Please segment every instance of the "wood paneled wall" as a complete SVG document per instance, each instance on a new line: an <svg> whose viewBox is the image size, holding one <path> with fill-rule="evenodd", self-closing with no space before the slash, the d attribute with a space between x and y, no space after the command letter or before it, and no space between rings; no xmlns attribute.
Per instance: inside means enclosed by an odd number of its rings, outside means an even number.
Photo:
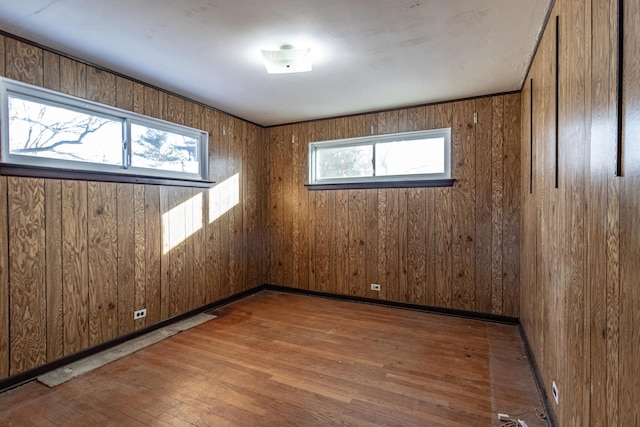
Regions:
<svg viewBox="0 0 640 427"><path fill-rule="evenodd" d="M560 426L623 426L640 425L640 268L639 255L640 217L640 78L636 59L640 51L640 6L637 1L625 1L624 103L622 112L624 141L622 177L616 177L617 112L617 38L618 2L614 0L556 0L522 94L522 166L523 220L521 320L543 378L547 394L551 396L552 381L559 386L559 404L552 404ZM559 157L555 153L555 83L556 15L559 19L558 139ZM533 194L529 193L529 161L533 161ZM556 161L559 168L559 189L554 186ZM533 135L533 150L530 150L530 129ZM533 79L533 93L529 83Z"/></svg>
<svg viewBox="0 0 640 427"><path fill-rule="evenodd" d="M424 305L511 316L519 315L520 246L520 94L492 97L269 128L269 196L268 219L270 242L269 283L338 294L363 296ZM310 191L304 186L308 178L308 142L438 128L452 127L452 175L457 181L453 188L422 188ZM380 283L382 287L379 293L370 290L370 283Z"/></svg>
<svg viewBox="0 0 640 427"><path fill-rule="evenodd" d="M266 279L266 242L262 225L265 221L266 156L264 152L265 129L133 81L123 78L5 36L0 36L0 75L173 122L209 131L209 155L211 179L219 183L211 189L12 177L0 176L0 379L22 372L264 283ZM133 311L147 307L147 317L133 321Z"/></svg>

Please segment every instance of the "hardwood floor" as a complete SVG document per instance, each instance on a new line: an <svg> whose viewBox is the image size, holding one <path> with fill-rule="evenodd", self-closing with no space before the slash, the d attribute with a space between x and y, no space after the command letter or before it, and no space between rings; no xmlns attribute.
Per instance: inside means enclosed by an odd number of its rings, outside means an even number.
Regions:
<svg viewBox="0 0 640 427"><path fill-rule="evenodd" d="M370 426L501 426L496 413L503 412L524 420L531 427L548 425L536 415L541 406L516 327L446 316L284 293L262 292L216 311L219 317L52 389L35 381L0 395L0 425L19 426L278 426L347 425Z"/></svg>

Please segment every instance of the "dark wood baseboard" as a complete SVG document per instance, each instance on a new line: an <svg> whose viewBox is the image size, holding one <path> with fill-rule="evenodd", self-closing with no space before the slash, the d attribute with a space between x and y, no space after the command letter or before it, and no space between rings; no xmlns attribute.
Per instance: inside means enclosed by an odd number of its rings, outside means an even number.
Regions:
<svg viewBox="0 0 640 427"><path fill-rule="evenodd" d="M283 286L278 285L264 284L263 289L272 291L294 293L334 299L354 302L384 306L445 315L487 321L512 325L519 325L519 320L518 318L487 313L479 313L467 311L437 307L420 305L408 303L376 299L352 295L335 294Z"/></svg>
<svg viewBox="0 0 640 427"><path fill-rule="evenodd" d="M547 393L543 379L532 351L525 331L521 323L518 324L521 337L524 344L525 351L529 362L529 366L531 367L538 391L540 394L540 399L543 403L545 412L550 423L553 427L557 427L559 425L551 402Z"/></svg>

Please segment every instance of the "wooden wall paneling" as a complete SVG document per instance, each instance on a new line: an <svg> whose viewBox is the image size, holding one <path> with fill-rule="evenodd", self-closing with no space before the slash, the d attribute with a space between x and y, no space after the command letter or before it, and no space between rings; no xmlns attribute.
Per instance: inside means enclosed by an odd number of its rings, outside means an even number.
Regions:
<svg viewBox="0 0 640 427"><path fill-rule="evenodd" d="M86 78L87 66L74 60L64 57L60 57L60 91L67 94L78 97L85 98L87 93Z"/></svg>
<svg viewBox="0 0 640 427"><path fill-rule="evenodd" d="M43 51L43 87L49 89L60 91L60 56L54 53L47 51Z"/></svg>
<svg viewBox="0 0 640 427"><path fill-rule="evenodd" d="M520 226L521 214L521 188L519 183L520 173L520 146L521 142L520 131L521 127L519 111L521 100L520 94L504 95L504 156L503 165L504 169L503 176L503 218L502 261L503 306L500 314L519 318L520 296L520 264L521 230Z"/></svg>
<svg viewBox="0 0 640 427"><path fill-rule="evenodd" d="M487 266L492 266L492 160L493 105L494 100L490 97L477 99L476 104L477 121L476 128L476 196L475 202L476 216L476 277L475 281L476 301L476 309L480 312L488 313L492 311L492 270Z"/></svg>
<svg viewBox="0 0 640 427"><path fill-rule="evenodd" d="M285 194L286 198L288 193L288 207L287 211L290 216L290 232L287 233L287 241L290 245L290 256L286 257L287 263L291 265L289 283L296 288L301 288L301 284L299 279L299 269L304 268L300 265L301 251L301 246L306 244L306 242L301 242L300 239L299 206L300 193L298 183L300 179L300 163L298 153L298 125L290 125L291 131L290 145L287 150L290 163L290 174L287 175L288 190Z"/></svg>
<svg viewBox="0 0 640 427"><path fill-rule="evenodd" d="M136 85L137 90L134 90L134 84L131 80L118 76L115 79L115 107L142 114L144 111L144 97L143 86L139 84Z"/></svg>
<svg viewBox="0 0 640 427"><path fill-rule="evenodd" d="M382 299L387 299L387 292L388 288L387 281L387 259L386 255L387 251L387 192L384 188L375 190L376 199L375 206L377 223L376 226L377 252L376 257L377 275L377 279L376 283L380 284L381 288L375 297ZM387 113L381 112L376 114L372 120L374 124L374 134L382 134L386 133L387 125ZM375 209L370 203L370 209Z"/></svg>
<svg viewBox="0 0 640 427"><path fill-rule="evenodd" d="M242 221L243 227L242 231L243 265L243 269L245 276L244 288L254 287L249 283L254 283L257 279L258 264L257 253L252 242L256 235L255 223L257 216L257 198L254 192L257 188L256 173L257 168L255 162L260 157L256 155L258 148L255 144L255 133L252 127L246 123L242 123L243 128L242 153L242 163L243 167L241 180L243 183L243 191L241 195L242 215ZM251 152L253 156L248 155Z"/></svg>
<svg viewBox="0 0 640 427"><path fill-rule="evenodd" d="M393 189L388 192L387 201L388 249L391 249L387 256L387 263L389 279L388 297L394 301L406 302L406 267L401 260L406 258L406 189Z"/></svg>
<svg viewBox="0 0 640 427"><path fill-rule="evenodd" d="M149 325L156 323L162 319L162 312L161 308L162 302L162 273L161 264L163 247L162 224L162 217L160 199L160 187L153 185L145 185L144 190L144 232L145 240L144 244L145 254L145 306L147 310L146 324Z"/></svg>
<svg viewBox="0 0 640 427"><path fill-rule="evenodd" d="M467 310L474 310L475 304L475 189L474 171L475 167L474 124L475 101L464 101L453 103L452 149L452 173L456 181L452 199L453 217L452 267L453 271L452 290L452 307Z"/></svg>
<svg viewBox="0 0 640 427"><path fill-rule="evenodd" d="M425 188L419 189L409 189L407 196L407 302L415 304L426 305L427 266L427 253L430 246L428 239L432 225L432 216L427 213L427 192Z"/></svg>
<svg viewBox="0 0 640 427"><path fill-rule="evenodd" d="M44 363L47 359L46 344L46 313L45 208L44 179L18 178L10 177L8 181L8 190L9 256L9 267L11 282L9 295L10 307L9 333L10 351L10 375L14 375L36 367Z"/></svg>
<svg viewBox="0 0 640 427"><path fill-rule="evenodd" d="M566 385L571 390L580 390L569 397L567 422L572 425L587 425L589 405L589 335L586 326L590 323L588 314L589 298L586 273L585 174L588 165L586 157L588 150L589 132L587 125L590 114L589 104L590 100L590 72L586 54L590 38L590 4L582 6L575 1L566 8L566 24L561 28L561 35L566 36L566 52L565 59L574 64L564 76L568 79L560 84L567 86L568 101L564 120L560 119L567 133L560 143L566 145L566 151L559 154L568 156L568 160L560 159L560 168L567 168L564 185L567 191L567 211L566 226L569 231L567 242L570 242L567 276L568 304L567 345L572 355L567 372L569 377ZM565 31L564 26L571 30Z"/></svg>
<svg viewBox="0 0 640 427"><path fill-rule="evenodd" d="M2 35L0 35L0 76L7 76L6 71L6 37Z"/></svg>
<svg viewBox="0 0 640 427"><path fill-rule="evenodd" d="M257 131L260 150L258 151L259 157L259 175L262 182L260 189L261 192L258 198L260 217L260 272L260 283L268 283L268 270L269 266L270 250L268 234L269 219L269 199L266 197L268 193L269 159L270 146L266 143L268 140L268 130L260 127ZM312 267L310 264L310 275Z"/></svg>
<svg viewBox="0 0 640 427"><path fill-rule="evenodd" d="M117 91L116 88L116 76L113 74L103 70L98 69L94 67L88 66L87 69L87 99L111 106L116 106Z"/></svg>
<svg viewBox="0 0 640 427"><path fill-rule="evenodd" d="M616 426L620 425L620 386L621 378L619 369L620 329L620 208L619 197L621 180L613 177L611 159L617 155L612 143L618 136L618 106L618 83L616 78L618 73L618 1L598 0L592 2L592 38L600 42L593 43L591 54L592 78L590 182L589 207L590 224L588 248L588 261L590 265L591 309L591 389L591 424Z"/></svg>
<svg viewBox="0 0 640 427"><path fill-rule="evenodd" d="M132 314L137 308L135 307L136 275L135 269L136 259L135 209L134 200L134 186L130 184L116 184L117 208L117 249L118 253L117 264L117 282L118 330L120 335L132 332L137 326Z"/></svg>
<svg viewBox="0 0 640 427"><path fill-rule="evenodd" d="M88 325L88 303L89 293L88 284L87 221L87 182L62 180L62 194L63 282L64 332L64 355L70 355L88 347L89 342Z"/></svg>
<svg viewBox="0 0 640 427"><path fill-rule="evenodd" d="M161 113L160 98L160 92L156 89L146 86L145 85L143 90L144 96L144 110L143 114L156 118L160 118L163 114Z"/></svg>
<svg viewBox="0 0 640 427"><path fill-rule="evenodd" d="M63 299L63 268L62 245L62 192L61 181L48 179L44 181L45 189L45 216L46 262L46 295L47 301L46 305L47 315L47 361L51 362L64 356L64 322Z"/></svg>
<svg viewBox="0 0 640 427"><path fill-rule="evenodd" d="M347 280L348 294L352 295L365 296L370 285L365 282L366 278L366 243L367 239L366 218L366 213L367 203L365 190L350 190L348 193L349 197L347 218L348 228L348 251L347 255L348 259L348 276Z"/></svg>
<svg viewBox="0 0 640 427"><path fill-rule="evenodd" d="M293 284L293 271L293 219L295 215L295 207L296 201L294 198L293 185L294 175L292 169L293 161L293 149L294 145L292 141L295 135L296 125L287 125L282 128L281 138L278 153L278 157L282 170L278 176L283 180L279 181L281 193L278 197L280 204L280 220L279 224L280 236L279 236L281 248L283 255L281 259L282 264L281 269L282 275L281 279L282 283L289 286Z"/></svg>
<svg viewBox="0 0 640 427"><path fill-rule="evenodd" d="M310 270L309 266L310 250L313 244L310 240L310 229L309 219L310 215L309 210L309 192L304 185L308 182L308 147L310 135L310 125L307 123L302 123L297 126L297 137L296 142L298 171L296 184L298 196L297 216L298 228L298 235L294 237L294 242L300 242L298 260L295 266L298 266L298 282L302 289L309 289L309 274Z"/></svg>
<svg viewBox="0 0 640 427"><path fill-rule="evenodd" d="M219 113L205 108L204 115L204 124L205 128L209 133L209 158L210 178L217 182L208 192L208 209L209 215L206 220L207 224L206 230L207 234L206 259L207 297L207 301L214 301L220 298L221 276L220 248L221 244L220 227L220 222L218 218L220 207L219 187L222 176L219 170L221 163L221 157L219 153L220 147L219 143L220 139Z"/></svg>
<svg viewBox="0 0 640 427"><path fill-rule="evenodd" d="M230 212L227 210L228 206L228 194L220 193L221 214L217 220L219 224L220 244L219 249L220 267L220 297L223 298L229 296L230 283L229 260L229 247L231 243L231 237L229 231L229 220ZM220 178L215 181L225 183L231 176L231 167L229 164L230 142L229 129L229 122L230 118L224 114L220 114L219 119L219 147L218 154L219 158L218 167L218 173Z"/></svg>
<svg viewBox="0 0 640 427"><path fill-rule="evenodd" d="M637 58L640 51L640 6L637 2L624 1L624 80L623 93L625 104L622 114L624 118L623 131L623 178L619 180L619 214L620 236L619 247L620 275L619 350L619 417L620 425L637 425L640 421L640 404L638 398L640 394L640 362L638 356L640 349L640 268L637 255L640 251L640 245L638 239L640 224L639 218L640 204L640 142L638 137L640 128L640 112L638 105L640 98L640 71L637 64ZM614 291L610 297L615 297Z"/></svg>
<svg viewBox="0 0 640 427"><path fill-rule="evenodd" d="M492 204L491 229L491 312L495 314L501 314L503 310L503 234L504 169L503 165L504 151L504 96L492 97L492 127L491 150L491 192Z"/></svg>
<svg viewBox="0 0 640 427"><path fill-rule="evenodd" d="M590 349L591 363L591 386L593 390L590 400L590 421L595 425L607 426L607 364L612 362L607 356L607 306L609 302L607 296L607 248L608 176L611 169L608 160L616 155L606 148L617 137L617 133L610 118L616 116L616 110L609 108L611 99L616 102L616 82L611 80L616 74L616 58L611 56L611 52L616 52L616 47L611 45L615 38L615 28L612 28L610 12L612 1L594 0L592 4L592 37L602 41L592 45L591 59L593 68L591 77L592 85L590 160L590 178L588 188L589 193L587 249L590 266L589 271L589 282L591 297ZM617 415L615 415L616 425L618 425Z"/></svg>
<svg viewBox="0 0 640 427"><path fill-rule="evenodd" d="M244 187L244 183L242 179L243 174L242 151L243 141L245 137L241 120L233 118L234 128L234 141L233 141L231 158L233 162L233 173L238 176L239 188L234 191L239 191L234 196L238 203L233 209L233 247L232 247L234 263L234 268L231 270L234 274L234 287L231 292L234 294L244 290L245 284L244 255L242 243L243 220L242 195Z"/></svg>
<svg viewBox="0 0 640 427"><path fill-rule="evenodd" d="M145 207L145 186L137 184L133 186L134 214L133 222L134 228L134 285L134 310L138 310L143 308L147 308L147 316L150 309L147 307L146 284L147 280L146 257L146 240ZM139 329L146 326L147 318L134 319L134 328Z"/></svg>
<svg viewBox="0 0 640 427"><path fill-rule="evenodd" d="M36 47L9 37L5 37L5 74L8 78L36 85L42 85L43 81L43 53L42 49Z"/></svg>
<svg viewBox="0 0 640 427"><path fill-rule="evenodd" d="M190 203L185 193L191 190L180 187L170 187L167 192L169 199L169 210L163 216L169 224L169 246L168 250L169 266L168 276L169 280L169 307L168 316L173 317L185 311L188 306L188 301L189 291L192 284L188 282L187 263L187 241L186 230L191 221L187 221L191 214Z"/></svg>
<svg viewBox="0 0 640 427"><path fill-rule="evenodd" d="M435 218L435 296L434 305L441 307L451 307L453 275L452 264L453 234L452 197L453 189L449 187L446 188L440 188L435 190L435 203L436 207ZM445 128L452 127L453 117L453 108L451 103L442 104L436 105L435 118L435 128ZM453 167L456 157L452 152L452 175L453 173ZM452 178L457 178L454 174Z"/></svg>
<svg viewBox="0 0 640 427"><path fill-rule="evenodd" d="M7 194L8 190L6 177L0 175L0 377L3 378L9 376L9 280L9 247L8 224L8 205ZM0 35L0 46L3 46L4 41L4 37ZM2 52L0 49L0 57L3 57ZM1 64L0 62L0 72L2 70Z"/></svg>
<svg viewBox="0 0 640 427"><path fill-rule="evenodd" d="M89 182L87 186L88 213L88 269L89 291L89 345L93 346L112 339L119 335L118 324L118 266L117 199L117 185L112 183Z"/></svg>
<svg viewBox="0 0 640 427"><path fill-rule="evenodd" d="M269 129L270 164L269 175L270 173L269 195L270 205L269 209L270 217L270 239L271 243L270 264L270 283L280 285L284 285L284 263L283 234L284 230L283 219L284 213L283 190L284 170L287 168L282 164L284 131L283 127Z"/></svg>

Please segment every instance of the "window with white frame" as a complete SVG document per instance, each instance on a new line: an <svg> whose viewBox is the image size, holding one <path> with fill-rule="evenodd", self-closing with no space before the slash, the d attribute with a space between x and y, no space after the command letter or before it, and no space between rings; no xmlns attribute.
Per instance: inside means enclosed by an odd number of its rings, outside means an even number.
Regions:
<svg viewBox="0 0 640 427"><path fill-rule="evenodd" d="M451 130L441 129L374 136L309 143L309 184L313 186L319 184L338 184L378 182L447 180L451 178Z"/></svg>
<svg viewBox="0 0 640 427"><path fill-rule="evenodd" d="M0 84L1 161L5 164L11 164L114 173L174 179L208 180L208 134L204 131L153 118L8 79L2 78Z"/></svg>

